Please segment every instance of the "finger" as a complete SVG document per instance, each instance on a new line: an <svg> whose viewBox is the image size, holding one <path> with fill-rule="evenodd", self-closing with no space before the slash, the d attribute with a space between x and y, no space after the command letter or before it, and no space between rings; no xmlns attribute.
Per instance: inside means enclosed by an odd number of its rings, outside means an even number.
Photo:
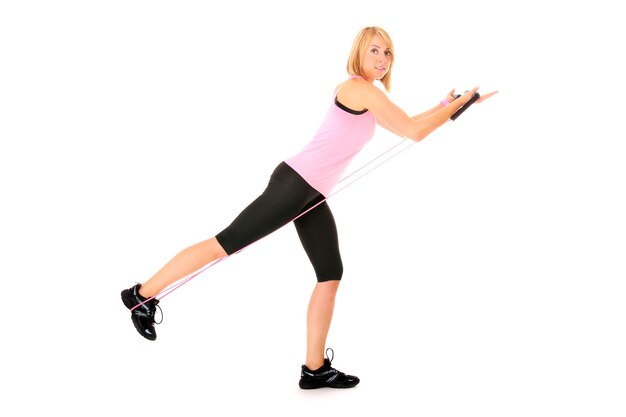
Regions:
<svg viewBox="0 0 626 417"><path fill-rule="evenodd" d="M466 95L470 97L474 95L474 93L476 93L479 88L480 87L475 87L471 90L466 90L463 95L465 96Z"/></svg>
<svg viewBox="0 0 626 417"><path fill-rule="evenodd" d="M477 103L479 103L494 95L498 93L498 91L494 91L489 93L488 93L481 96L476 102Z"/></svg>
<svg viewBox="0 0 626 417"><path fill-rule="evenodd" d="M475 87L474 89L466 91L462 96L461 98L463 103L467 103L477 91L478 87Z"/></svg>

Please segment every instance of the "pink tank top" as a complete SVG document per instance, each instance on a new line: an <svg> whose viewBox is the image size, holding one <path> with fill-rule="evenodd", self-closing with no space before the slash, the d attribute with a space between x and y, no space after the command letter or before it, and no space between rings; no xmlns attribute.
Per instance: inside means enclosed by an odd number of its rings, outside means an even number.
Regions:
<svg viewBox="0 0 626 417"><path fill-rule="evenodd" d="M309 184L323 195L327 197L340 179L348 165L359 151L372 139L375 129L375 119L372 113L366 110L359 112L347 108L337 101L336 96L337 90L332 105L313 139L299 153L284 161L306 180Z"/></svg>

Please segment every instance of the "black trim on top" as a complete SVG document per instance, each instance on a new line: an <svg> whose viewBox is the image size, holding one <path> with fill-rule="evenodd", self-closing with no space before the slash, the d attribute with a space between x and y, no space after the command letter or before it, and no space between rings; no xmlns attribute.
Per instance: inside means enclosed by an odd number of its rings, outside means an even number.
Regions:
<svg viewBox="0 0 626 417"><path fill-rule="evenodd" d="M349 113L356 115L360 115L365 113L369 110L368 109L364 109L359 111L351 109L339 102L337 97L335 97L335 104L341 109Z"/></svg>

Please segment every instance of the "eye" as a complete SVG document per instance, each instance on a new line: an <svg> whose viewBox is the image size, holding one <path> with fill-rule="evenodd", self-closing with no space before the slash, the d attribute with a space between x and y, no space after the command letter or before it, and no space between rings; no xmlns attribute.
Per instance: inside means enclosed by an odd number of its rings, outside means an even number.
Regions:
<svg viewBox="0 0 626 417"><path fill-rule="evenodd" d="M371 50L371 53L378 54L378 49L374 48Z"/></svg>
<svg viewBox="0 0 626 417"><path fill-rule="evenodd" d="M391 51L385 51L385 56L389 56L388 57L392 55Z"/></svg>

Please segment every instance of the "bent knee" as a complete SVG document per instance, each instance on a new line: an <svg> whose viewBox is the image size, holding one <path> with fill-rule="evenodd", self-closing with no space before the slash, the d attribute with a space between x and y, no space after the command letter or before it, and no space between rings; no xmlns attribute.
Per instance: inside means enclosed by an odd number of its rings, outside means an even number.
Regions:
<svg viewBox="0 0 626 417"><path fill-rule="evenodd" d="M337 281L341 281L343 274L343 267L340 263L332 268L330 268L322 272L317 272L317 282Z"/></svg>

